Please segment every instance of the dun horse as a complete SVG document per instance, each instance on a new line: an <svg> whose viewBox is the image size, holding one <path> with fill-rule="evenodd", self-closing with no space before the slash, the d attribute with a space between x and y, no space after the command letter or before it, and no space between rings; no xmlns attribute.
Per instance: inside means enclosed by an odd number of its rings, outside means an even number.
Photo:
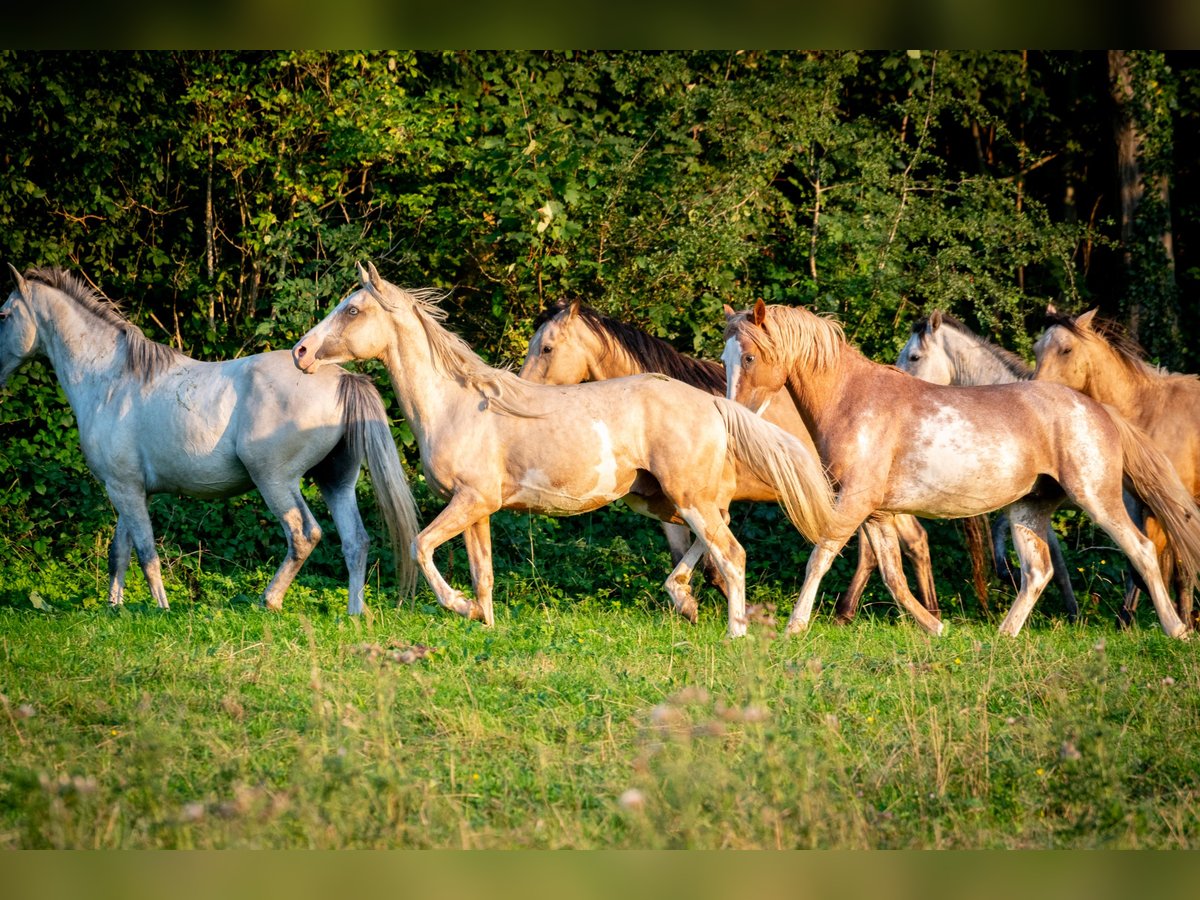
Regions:
<svg viewBox="0 0 1200 900"><path fill-rule="evenodd" d="M727 395L757 409L784 387L809 427L821 457L838 487L838 524L822 537L809 560L805 581L788 625L790 632L806 628L821 580L836 553L864 520L892 596L928 630L939 634L944 626L916 603L900 576L893 518L899 512L940 519L971 516L1007 507L1021 567L1021 588L999 630L1016 636L1051 575L1045 536L1051 514L1066 499L1072 500L1117 542L1147 583L1164 633L1181 638L1188 630L1169 601L1151 542L1138 531L1122 504L1122 482L1125 477L1163 522L1189 573L1200 567L1200 513L1170 463L1143 432L1087 396L1059 385L1033 381L971 388L930 384L869 360L846 341L839 324L802 309L765 305L760 301L753 310L734 315L726 325Z"/></svg>
<svg viewBox="0 0 1200 900"><path fill-rule="evenodd" d="M714 395L725 395L725 373L721 362L701 360L683 354L664 341L577 302L560 302L546 308L537 318L520 377L540 383L562 385L609 379L643 373L662 373ZM918 596L923 606L936 614L938 607L925 529L911 516L901 516L896 518L902 547L915 569ZM860 534L858 566L844 595L839 599L836 613L839 622L852 621L866 583L877 562L864 535ZM812 448L812 439L792 404L784 400L768 405L762 416ZM739 465L734 501L777 501L776 493ZM687 528L664 522L663 527L674 559L677 563L691 542Z"/></svg>
<svg viewBox="0 0 1200 900"><path fill-rule="evenodd" d="M897 367L925 381L943 385L976 386L1014 383L1032 379L1033 371L1017 355L977 335L955 317L937 310L914 323L911 335L899 354ZM1052 560L1055 581L1060 591L1070 621L1074 622L1078 615L1078 606L1069 577L1069 571L1057 536L1052 526L1045 533ZM994 518L992 530L993 554L998 575L1014 584L1018 582L1007 557L1009 523L1006 515L1002 512Z"/></svg>
<svg viewBox="0 0 1200 900"><path fill-rule="evenodd" d="M728 585L728 635L745 634L744 552L725 523L735 484L735 459L776 489L793 523L808 537L831 529L832 493L818 460L802 443L735 404L662 376L644 375L574 386L539 386L487 365L463 340L443 327L444 312L431 291L407 291L387 283L370 264L359 268L360 285L292 348L295 364L305 372L318 372L325 364L357 359L379 359L385 364L403 410L417 438L428 482L449 503L415 539L413 552L441 606L493 625L490 515L503 507L558 514L581 514L622 498L637 510L663 520L685 522L697 538L666 581L666 588L678 612L694 620L697 608L689 584L692 570L705 552L711 556ZM434 549L461 533L465 536L475 597L473 602L447 583L434 564Z"/></svg>
<svg viewBox="0 0 1200 900"><path fill-rule="evenodd" d="M1145 431L1172 463L1192 497L1200 499L1200 380L1196 376L1169 372L1145 363L1141 350L1116 323L1097 318L1095 309L1075 318L1055 315L1053 322L1035 345L1037 380L1060 382L1107 404ZM1192 579L1186 571L1175 573L1178 609L1184 620L1192 624ZM1146 517L1147 534L1159 545L1162 540L1160 525L1154 517ZM1136 588L1127 593L1122 619L1129 622L1137 602Z"/></svg>
<svg viewBox="0 0 1200 900"><path fill-rule="evenodd" d="M369 541L355 498L355 485L365 456L401 571L402 587L412 587L416 574L406 554L398 552L417 530L416 513L379 394L366 378L332 367L313 380L296 373L286 350L221 362L200 362L149 339L74 274L55 267L14 274L17 286L0 309L0 386L27 357L46 356L75 414L84 455L94 476L103 484L119 516L109 552L109 603L122 604L126 572L134 548L157 606L169 607L147 504L148 494L168 493L210 498L234 497L256 487L283 527L289 549L262 598L268 609L280 609L285 592L322 534L301 493L300 480L307 473L316 481L335 521L349 572L349 613L361 613Z"/></svg>

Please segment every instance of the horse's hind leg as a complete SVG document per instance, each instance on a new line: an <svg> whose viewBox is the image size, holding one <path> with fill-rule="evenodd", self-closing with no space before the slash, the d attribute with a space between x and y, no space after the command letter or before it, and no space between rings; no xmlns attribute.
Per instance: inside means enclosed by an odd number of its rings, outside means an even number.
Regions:
<svg viewBox="0 0 1200 900"><path fill-rule="evenodd" d="M705 542L696 536L690 547L680 557L665 583L664 587L671 599L675 610L693 624L697 621L697 603L691 589L691 580L695 565L705 553Z"/></svg>
<svg viewBox="0 0 1200 900"><path fill-rule="evenodd" d="M1038 598L1052 577L1051 555L1045 538L1051 515L1058 504L1028 500L1016 503L1007 508L1007 514L1010 521L1013 544L1017 552L1021 568L1021 584L1017 596L1000 626L999 633L1014 636L1019 633Z"/></svg>
<svg viewBox="0 0 1200 900"><path fill-rule="evenodd" d="M263 595L263 603L267 609L277 611L282 608L283 597L305 561L319 542L323 533L303 498L298 480L288 485L256 480L259 490L269 508L281 523L288 546L287 552Z"/></svg>
<svg viewBox="0 0 1200 900"><path fill-rule="evenodd" d="M145 492L139 487L114 486L106 485L107 492L118 513L118 520L109 557L110 585L109 603L117 606L123 602L124 580L130 560L131 549L137 552L139 562L152 597L159 608L168 609L169 605L161 575L161 568L148 511Z"/></svg>
<svg viewBox="0 0 1200 900"><path fill-rule="evenodd" d="M669 546L673 565L677 566L694 542L694 538L688 526L667 522L662 522L662 529ZM709 582L720 591L722 595L727 597L727 587L719 570L710 559L704 558L704 573Z"/></svg>
<svg viewBox="0 0 1200 900"><path fill-rule="evenodd" d="M849 624L854 618L867 582L878 565L876 556L864 531L860 529L858 533L858 560L856 569L846 590L835 606L835 621L839 624Z"/></svg>
<svg viewBox="0 0 1200 900"><path fill-rule="evenodd" d="M347 614L360 615L364 609L365 576L369 553L370 539L359 510L355 490L357 467L354 474L335 481L318 481L318 486L329 510L339 537L348 573L348 599Z"/></svg>
<svg viewBox="0 0 1200 900"><path fill-rule="evenodd" d="M910 515L894 515L892 521L903 553L912 564L917 585L917 595L923 607L936 617L940 616L929 548L928 534L925 529L915 517Z"/></svg>
<svg viewBox="0 0 1200 900"><path fill-rule="evenodd" d="M889 591L898 604L912 615L920 625L933 634L940 635L946 627L933 614L922 606L912 594L907 584L903 570L897 530L893 515L867 521L864 527L879 562L880 573Z"/></svg>
<svg viewBox="0 0 1200 900"><path fill-rule="evenodd" d="M680 506L680 514L703 544L706 551L723 576L727 585L728 619L727 633L730 638L744 636L747 629L745 606L745 552L731 532L721 511L713 506L700 509ZM680 565L697 550L694 544Z"/></svg>
<svg viewBox="0 0 1200 900"><path fill-rule="evenodd" d="M476 618L475 612L477 607L478 615L486 626L494 625L493 593L494 577L492 561L492 546L489 516L484 518L467 527L464 534L475 598L471 618Z"/></svg>

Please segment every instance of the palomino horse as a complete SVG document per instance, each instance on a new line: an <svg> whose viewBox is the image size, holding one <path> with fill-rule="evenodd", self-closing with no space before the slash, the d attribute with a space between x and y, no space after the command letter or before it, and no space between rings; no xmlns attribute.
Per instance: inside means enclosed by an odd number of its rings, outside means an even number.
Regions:
<svg viewBox="0 0 1200 900"><path fill-rule="evenodd" d="M1194 498L1200 498L1200 380L1195 375L1177 374L1150 365L1143 360L1141 348L1114 322L1096 318L1094 309L1075 318L1057 315L1051 307L1052 323L1035 345L1037 380L1059 382L1082 392L1111 407L1144 430L1173 464L1181 479ZM1192 579L1183 571L1174 576L1179 611L1184 620L1192 624ZM1122 617L1126 623L1130 620L1136 604L1137 588L1128 591ZM1161 545L1161 527L1154 517L1146 517L1147 535Z"/></svg>
<svg viewBox="0 0 1200 900"><path fill-rule="evenodd" d="M577 302L559 302L544 309L536 320L520 377L544 384L575 384L645 373L663 373L714 395L725 395L725 375L722 363L694 358L681 353L667 342ZM918 596L926 608L936 614L938 607L925 529L910 515L897 517L901 546L915 568ZM843 622L852 621L866 583L877 562L868 542L861 534L858 566L845 593L837 603L837 620ZM812 448L812 439L790 401L769 405L762 416ZM777 501L776 495L765 485L739 465L734 501ZM676 564L692 541L686 527L662 523Z"/></svg>
<svg viewBox="0 0 1200 900"><path fill-rule="evenodd" d="M493 625L490 515L503 507L566 515L590 511L622 498L637 510L660 519L685 522L697 538L665 583L676 609L693 621L697 610L689 585L692 569L707 551L728 585L728 632L731 638L745 634L744 553L724 520L735 488L735 459L776 489L791 520L807 536L831 527L832 492L815 455L792 437L736 405L669 378L648 375L563 387L532 384L507 371L490 367L460 338L440 325L445 315L431 291L407 291L387 283L370 264L359 267L360 285L292 348L295 364L305 372L317 372L327 363L376 358L385 364L403 410L417 438L428 482L449 503L415 539L413 552L441 606ZM472 602L446 582L432 561L435 548L464 532L476 600Z"/></svg>
<svg viewBox="0 0 1200 900"><path fill-rule="evenodd" d="M930 315L914 323L911 335L899 354L897 367L925 381L943 385L976 386L1013 383L1032 379L1033 371L1017 355L977 335L958 319L935 309ZM1057 535L1052 526L1045 533L1052 560L1055 581L1061 593L1069 621L1074 622L1078 615L1078 605L1069 577L1069 571ZM1014 584L1017 580L1007 558L1009 522L1002 511L994 520L992 530L993 554L998 575Z"/></svg>
<svg viewBox="0 0 1200 900"><path fill-rule="evenodd" d="M364 455L391 538L403 590L415 585L415 568L402 551L417 529L416 512L379 393L367 379L333 367L316 380L297 374L285 350L221 362L199 362L148 338L74 274L53 267L13 273L17 286L0 309L0 385L30 355L46 356L76 416L83 452L93 474L104 486L119 516L109 551L109 604L121 605L131 552L135 548L151 594L161 609L169 607L146 499L149 494L168 493L210 498L234 497L256 487L284 528L289 550L262 596L267 609L280 609L286 591L322 534L300 491L301 476L312 475L329 507L342 542L349 575L349 613L361 613L369 540L356 502L355 487Z"/></svg>
<svg viewBox="0 0 1200 900"><path fill-rule="evenodd" d="M941 519L977 515L1008 506L1022 574L1019 593L1000 627L1001 634L1017 635L1051 574L1045 538L1050 516L1067 497L1092 517L1126 553L1148 586L1164 632L1174 637L1188 632L1169 600L1151 542L1136 529L1122 502L1122 479L1126 478L1162 521L1189 573L1200 567L1200 512L1168 461L1143 432L1091 398L1060 385L1034 381L972 388L934 385L869 360L845 340L840 325L802 309L758 304L753 310L737 314L727 322L725 353L728 395L758 410L784 386L810 429L819 452L839 488L837 529L822 536L809 561L805 581L788 625L789 632L806 628L822 575L855 528L865 520L886 581L896 600L930 631L940 633L943 626L915 602L899 574L899 556L891 518L900 512Z"/></svg>

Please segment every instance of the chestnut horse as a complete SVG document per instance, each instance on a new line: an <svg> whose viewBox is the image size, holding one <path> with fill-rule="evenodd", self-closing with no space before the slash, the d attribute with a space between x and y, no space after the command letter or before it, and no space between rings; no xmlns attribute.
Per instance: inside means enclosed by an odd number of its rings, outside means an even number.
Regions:
<svg viewBox="0 0 1200 900"><path fill-rule="evenodd" d="M293 346L293 360L302 371L315 374L328 364L359 358L383 361L419 446L428 482L449 503L414 540L413 553L442 607L493 625L490 515L503 507L565 515L591 511L618 499L655 518L686 523L697 537L664 585L678 611L694 621L697 609L689 585L692 569L707 551L728 585L728 635L745 635L744 552L725 523L739 461L776 490L792 522L808 537L833 528L832 492L816 454L791 436L738 405L660 375L643 375L573 386L541 386L486 364L462 339L442 326L445 314L432 291L408 291L386 282L371 264L359 268L359 286ZM475 598L473 602L447 583L434 564L433 550L459 534L465 534Z"/></svg>
<svg viewBox="0 0 1200 900"><path fill-rule="evenodd" d="M1051 308L1052 323L1035 345L1037 380L1059 382L1082 392L1111 407L1145 431L1171 462L1193 498L1200 498L1200 380L1194 375L1173 373L1151 365L1144 360L1141 349L1115 322L1097 318L1095 309L1076 317L1060 316ZM1185 621L1194 624L1192 606L1192 580L1185 571L1174 574L1178 611ZM1160 524L1154 516L1145 517L1146 533L1161 547L1163 540ZM1136 606L1136 588L1127 594L1122 619L1128 623ZM1159 560L1171 560L1168 554Z"/></svg>
<svg viewBox="0 0 1200 900"><path fill-rule="evenodd" d="M689 357L674 348L671 344L578 302L559 302L544 309L534 323L534 330L519 377L544 384L575 384L645 373L662 373L719 397L725 394L725 375L722 363ZM897 522L902 548L914 566L918 595L922 605L937 615L938 608L926 531L912 516L899 516ZM858 566L846 591L837 603L836 615L839 623L853 620L865 585L877 563L866 537L860 534ZM812 448L812 440L792 404L782 403L768 405L763 416ZM734 501L776 502L777 498L769 488L739 465ZM675 563L691 543L687 528L663 522L663 528Z"/></svg>
<svg viewBox="0 0 1200 900"><path fill-rule="evenodd" d="M1143 432L1088 396L1060 385L1034 381L979 387L938 386L869 360L846 341L840 324L802 309L759 304L726 323L727 395L758 410L784 387L803 418L839 492L836 529L822 536L809 561L805 581L789 622L789 632L807 627L821 579L845 542L864 521L892 596L928 630L940 634L944 626L916 603L900 575L893 517L899 512L940 519L977 515L1007 507L1021 568L1021 588L999 631L1016 636L1052 575L1045 536L1051 514L1069 498L1109 534L1130 559L1149 588L1163 631L1174 638L1188 632L1169 600L1151 542L1137 530L1124 506L1121 487L1125 478L1162 521L1189 574L1200 568L1200 512L1170 463Z"/></svg>
<svg viewBox="0 0 1200 900"><path fill-rule="evenodd" d="M898 356L897 367L923 380L944 385L974 386L1013 383L1032 379L1033 371L1020 357L975 333L954 316L935 310L913 324L909 338ZM1057 535L1052 526L1047 529L1046 537L1052 560L1055 581L1063 598L1069 621L1077 621L1078 605L1070 580L1069 571ZM1002 511L994 519L992 529L993 556L998 575L1015 585L1018 580L1007 558L1009 522Z"/></svg>

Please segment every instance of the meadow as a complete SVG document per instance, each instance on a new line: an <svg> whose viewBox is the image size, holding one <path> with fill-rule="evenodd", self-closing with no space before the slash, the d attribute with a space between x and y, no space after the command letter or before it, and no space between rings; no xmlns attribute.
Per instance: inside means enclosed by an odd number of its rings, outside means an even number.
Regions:
<svg viewBox="0 0 1200 900"><path fill-rule="evenodd" d="M696 627L671 614L659 584L667 571L666 549L652 522L612 509L566 521L504 514L496 517L497 625L490 631L437 608L427 587L399 607L382 567L374 567L366 617L348 618L335 538L299 577L278 614L255 605L273 567L207 557L162 539L171 610L154 609L135 566L125 609L107 609L105 557L56 563L7 544L0 593L0 839L2 848L1187 848L1200 837L1200 679L1195 644L1167 640L1146 608L1131 631L1116 631L1112 615L1120 598L1120 566L1103 547L1075 545L1083 617L1075 626L1064 622L1052 589L1017 639L999 638L994 629L1011 595L994 585L990 615L979 608L953 551L954 523L931 524L948 632L933 639L898 614L875 578L858 621L834 626L831 603L854 563L850 553L837 562L810 632L790 639L780 631L802 574L800 541L775 531L773 509L739 514L734 526L750 550L751 635L728 641L720 595L705 587ZM447 552L446 567L460 584L467 578L462 546Z"/></svg>

